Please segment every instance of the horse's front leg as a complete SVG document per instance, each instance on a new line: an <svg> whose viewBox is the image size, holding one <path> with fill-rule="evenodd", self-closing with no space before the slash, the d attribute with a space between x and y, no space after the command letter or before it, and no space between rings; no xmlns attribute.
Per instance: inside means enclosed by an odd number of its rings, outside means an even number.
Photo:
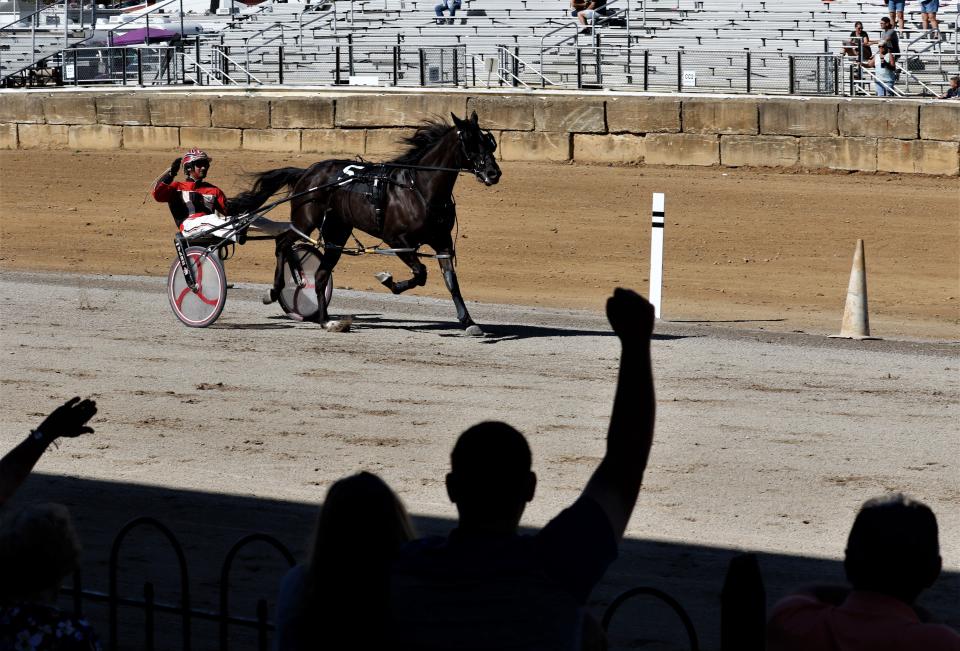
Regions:
<svg viewBox="0 0 960 651"><path fill-rule="evenodd" d="M468 336L483 336L485 332L471 319L461 294L454 264L453 254L449 251L439 251L438 260L445 284L451 295L456 309L458 321Z"/></svg>
<svg viewBox="0 0 960 651"><path fill-rule="evenodd" d="M411 270L413 274L412 278L395 282L392 276L389 272L380 272L375 275L378 280L395 294L400 294L414 287L423 286L426 284L427 276L427 270L416 254L407 252L408 253L398 253L397 257L403 261Z"/></svg>

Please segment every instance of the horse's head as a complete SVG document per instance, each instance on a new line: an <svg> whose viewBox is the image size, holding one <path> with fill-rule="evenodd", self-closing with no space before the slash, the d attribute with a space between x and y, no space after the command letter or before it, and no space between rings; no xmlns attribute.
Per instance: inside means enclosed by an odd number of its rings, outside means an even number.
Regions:
<svg viewBox="0 0 960 651"><path fill-rule="evenodd" d="M480 130L477 114L474 110L470 118L462 120L455 115L451 114L457 131L462 153L467 162L465 168L473 172L479 181L488 186L497 184L502 174L494 155L497 145L491 131Z"/></svg>

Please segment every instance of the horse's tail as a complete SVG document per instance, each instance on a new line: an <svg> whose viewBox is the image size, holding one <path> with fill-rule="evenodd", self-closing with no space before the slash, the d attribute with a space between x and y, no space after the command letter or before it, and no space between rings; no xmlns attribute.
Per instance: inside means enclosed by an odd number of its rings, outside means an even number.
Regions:
<svg viewBox="0 0 960 651"><path fill-rule="evenodd" d="M227 205L228 214L237 215L253 211L260 207L273 195L284 186L292 188L307 170L302 168L288 167L266 171L253 176L256 180L251 190L240 193L228 200Z"/></svg>

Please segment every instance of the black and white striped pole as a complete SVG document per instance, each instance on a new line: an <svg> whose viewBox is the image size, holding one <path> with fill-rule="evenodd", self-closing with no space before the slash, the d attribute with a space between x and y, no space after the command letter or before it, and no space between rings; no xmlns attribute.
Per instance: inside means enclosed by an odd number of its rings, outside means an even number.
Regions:
<svg viewBox="0 0 960 651"><path fill-rule="evenodd" d="M661 318L661 313L663 261L663 246L665 215L664 193L653 193L652 206L651 248L650 263L650 278L649 301L654 306L656 318Z"/></svg>

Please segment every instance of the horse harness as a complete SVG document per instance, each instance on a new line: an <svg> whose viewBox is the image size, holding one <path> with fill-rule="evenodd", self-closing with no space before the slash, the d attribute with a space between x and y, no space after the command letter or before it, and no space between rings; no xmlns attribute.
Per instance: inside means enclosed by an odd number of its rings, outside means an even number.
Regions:
<svg viewBox="0 0 960 651"><path fill-rule="evenodd" d="M414 191L426 207L428 216L432 217L442 224L455 218L455 204L452 198L442 202L428 203L410 175L409 180L401 180L408 175L392 173L398 167L393 164L376 164L360 162L349 164L342 169L332 184L341 190L359 195L365 198L374 210L378 230L382 232L384 227L387 190L390 185L400 188Z"/></svg>

